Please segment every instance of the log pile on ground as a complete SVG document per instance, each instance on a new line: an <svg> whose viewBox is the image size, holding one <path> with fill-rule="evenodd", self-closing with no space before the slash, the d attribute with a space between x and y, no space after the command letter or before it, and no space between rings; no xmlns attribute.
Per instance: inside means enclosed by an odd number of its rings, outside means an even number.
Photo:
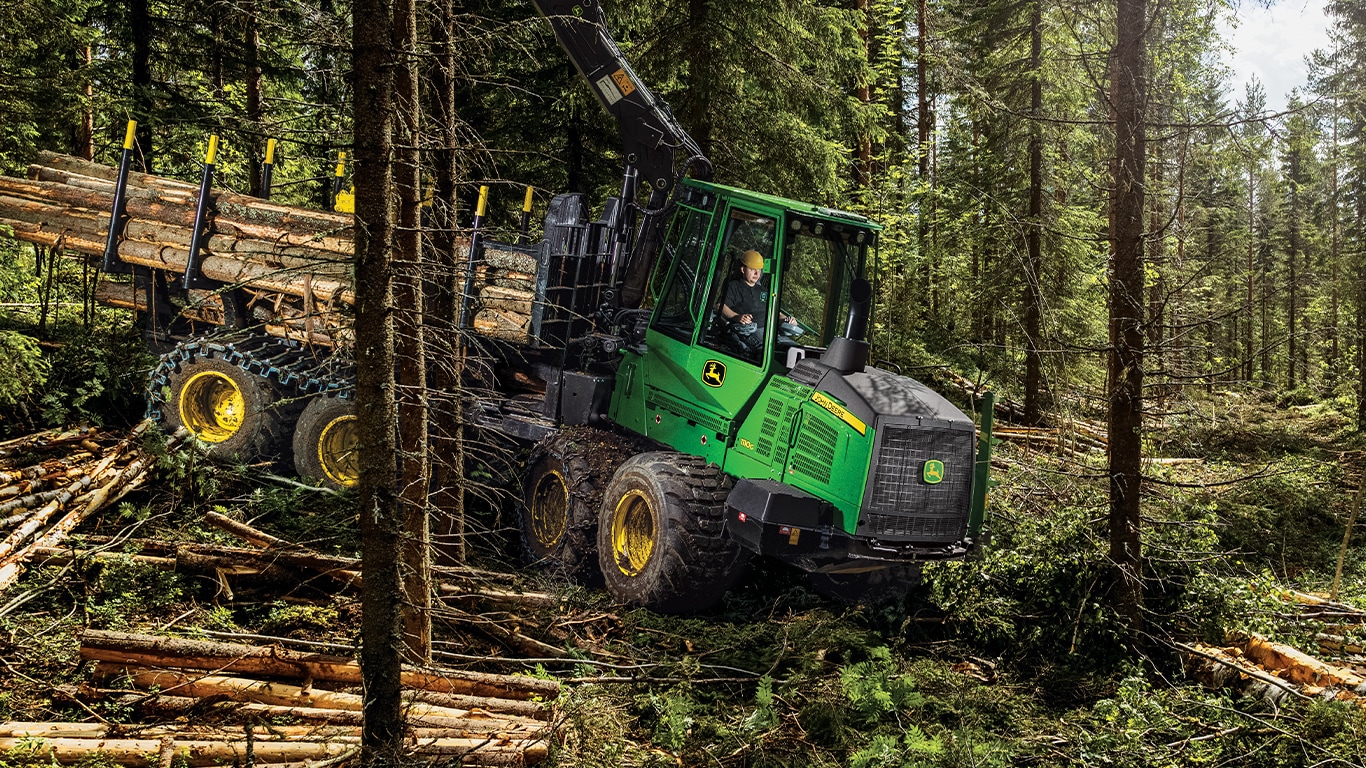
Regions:
<svg viewBox="0 0 1366 768"><path fill-rule="evenodd" d="M362 714L361 669L352 658L267 647L87 629L81 637L81 659L94 665L92 683L66 695L87 702L116 700L143 716L174 721L111 725L83 723L9 723L0 725L0 750L15 747L24 738L42 738L35 749L61 763L76 762L99 751L122 765L154 765L168 753L194 766L226 762L289 763L346 756L358 747ZM560 691L558 682L527 677L405 666L401 677L406 693L406 745L419 758L461 759L463 765L527 765L543 760L553 731L553 701Z"/></svg>
<svg viewBox="0 0 1366 768"><path fill-rule="evenodd" d="M149 422L143 422L122 439L114 439L93 428L60 433L40 433L0 444L0 562L0 591L17 581L28 558L53 549L88 517L115 503L146 479L152 460L142 452L139 441ZM168 447L174 446L181 437L170 437Z"/></svg>
<svg viewBox="0 0 1366 768"><path fill-rule="evenodd" d="M1223 647L1199 643L1179 646L1187 655L1188 666L1195 677L1209 687L1232 687L1250 695L1274 700L1286 695L1347 701L1366 709L1366 659L1362 655L1362 642L1357 636L1366 621L1366 611L1304 592L1284 591L1278 597L1296 609L1283 617L1302 621L1323 622L1325 630L1315 634L1321 658L1255 634L1230 638Z"/></svg>
<svg viewBox="0 0 1366 768"><path fill-rule="evenodd" d="M223 190L212 190L209 201L206 246L201 265L204 276L246 293L249 311L273 335L329 345L347 342L350 322L343 307L354 302L350 273L354 247L351 216L284 205ZM0 176L0 231L11 230L15 238L57 251L97 259L105 254L117 169L69 156L45 152L29 167L27 180ZM198 186L148 174L130 173L126 195L128 217L118 255L127 263L165 272L169 276L183 275L188 262L199 192ZM489 250L475 274L475 329L486 335L520 342L528 332L537 260L521 253ZM146 310L148 298L131 283L104 277L96 290L97 301L112 306ZM224 323L223 303L217 292L191 291L181 315L208 324ZM455 275L456 285L463 284L463 275Z"/></svg>
<svg viewBox="0 0 1366 768"><path fill-rule="evenodd" d="M1286 695L1347 701L1366 709L1366 677L1350 669L1323 661L1288 645L1273 642L1254 634L1248 638L1234 639L1224 646L1215 646L1199 643L1182 647L1186 652L1192 675L1211 688L1232 687L1250 695L1274 700Z"/></svg>
<svg viewBox="0 0 1366 768"><path fill-rule="evenodd" d="M101 751L125 765L141 765L166 749L187 758L191 766L243 759L253 751L255 763L287 763L341 756L358 746L361 721L361 667L350 658L282 648L89 630L81 636L81 659L94 664L93 683L69 695L87 701L118 699L136 712L173 721L100 727L87 723L7 723L0 732L6 738L21 739L20 730L50 740L52 752L62 764ZM552 701L559 695L559 683L540 679L435 668L403 667L407 746L418 757L460 758L463 765L527 765L543 761L553 727ZM172 741L159 750L122 741ZM182 726L188 718L198 726Z"/></svg>

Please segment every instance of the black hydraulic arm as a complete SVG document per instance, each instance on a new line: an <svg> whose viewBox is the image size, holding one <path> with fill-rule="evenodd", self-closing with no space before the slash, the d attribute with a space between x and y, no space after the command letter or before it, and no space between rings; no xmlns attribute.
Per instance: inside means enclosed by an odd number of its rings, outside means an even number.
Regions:
<svg viewBox="0 0 1366 768"><path fill-rule="evenodd" d="M557 39L605 109L617 119L621 132L626 163L651 189L650 208L656 208L662 205L676 178L690 168L697 178L710 179L711 167L693 138L681 126L663 102L659 101L635 74L608 30L599 0L532 0L538 11L547 18Z"/></svg>

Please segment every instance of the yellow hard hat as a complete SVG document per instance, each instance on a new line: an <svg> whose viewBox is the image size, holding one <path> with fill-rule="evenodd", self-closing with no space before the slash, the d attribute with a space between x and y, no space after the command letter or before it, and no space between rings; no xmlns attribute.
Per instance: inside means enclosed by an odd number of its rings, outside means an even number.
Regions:
<svg viewBox="0 0 1366 768"><path fill-rule="evenodd" d="M763 269L764 258L756 250L747 250L740 256L740 264L749 269Z"/></svg>

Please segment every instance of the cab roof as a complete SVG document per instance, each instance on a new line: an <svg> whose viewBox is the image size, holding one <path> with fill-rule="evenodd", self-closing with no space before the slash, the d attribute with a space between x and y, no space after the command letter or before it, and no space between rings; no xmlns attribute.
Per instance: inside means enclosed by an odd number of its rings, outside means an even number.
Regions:
<svg viewBox="0 0 1366 768"><path fill-rule="evenodd" d="M873 231L882 230L882 225L860 214L825 207L731 186L688 178L684 178L681 183L705 192L709 192L732 199L738 199L787 210L803 215L815 216L829 220L849 222Z"/></svg>

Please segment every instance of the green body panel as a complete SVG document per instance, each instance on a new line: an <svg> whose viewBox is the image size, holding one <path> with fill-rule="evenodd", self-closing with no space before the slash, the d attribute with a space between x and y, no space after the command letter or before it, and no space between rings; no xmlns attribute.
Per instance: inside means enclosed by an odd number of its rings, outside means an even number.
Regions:
<svg viewBox="0 0 1366 768"><path fill-rule="evenodd" d="M727 455L723 470L736 477L779 481L831 502L841 513L841 529L852 534L856 529L873 449L874 430L845 411L838 415L812 398L832 404L839 411L842 404L784 376L773 376L737 430L735 446Z"/></svg>
<svg viewBox="0 0 1366 768"><path fill-rule="evenodd" d="M768 373L758 366L708 349L686 344L651 330L647 335L647 351L636 368L640 381L640 387L619 388L613 393L616 412L640 414L641 433L682 452L700 456L723 467L736 418L745 410Z"/></svg>
<svg viewBox="0 0 1366 768"><path fill-rule="evenodd" d="M643 393L644 389L643 374L643 356L635 351L628 349L623 351L623 358L617 372L614 388L609 408L608 417L615 423L638 434L646 434L646 418Z"/></svg>

